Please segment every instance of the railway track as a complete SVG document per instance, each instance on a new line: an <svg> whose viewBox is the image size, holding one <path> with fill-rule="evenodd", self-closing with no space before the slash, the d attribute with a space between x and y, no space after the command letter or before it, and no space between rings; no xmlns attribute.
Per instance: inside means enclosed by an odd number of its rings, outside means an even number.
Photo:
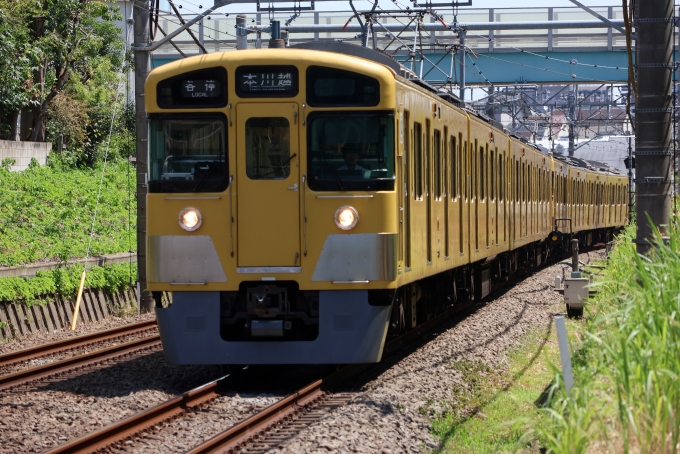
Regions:
<svg viewBox="0 0 680 454"><path fill-rule="evenodd" d="M352 394L345 393L331 394L327 390L336 386L351 376L376 365L348 365L325 378L312 382L256 414L222 432L189 451L191 453L221 452L236 448L259 434L284 422L303 427L310 422L309 412L319 407L325 410L342 405L351 398ZM105 427L62 444L47 452L54 454L59 453L78 453L93 452L130 437L161 422L177 416L188 409L197 407L220 396L220 386L228 375L187 392L156 406ZM463 304L450 309L386 344L384 350L387 354L396 350L449 319L455 313L464 309ZM286 426L286 431L279 430L272 439L273 442L287 433L296 433L300 428Z"/></svg>
<svg viewBox="0 0 680 454"><path fill-rule="evenodd" d="M0 376L0 391L68 372L156 347L160 348L160 338L158 334L153 335L105 348L7 374ZM0 355L0 369L19 363L42 357L61 354L70 351L93 346L131 336L138 336L154 329L156 324L154 319L108 330L46 344L36 347Z"/></svg>
<svg viewBox="0 0 680 454"><path fill-rule="evenodd" d="M262 452L274 447L297 433L312 422L320 418L331 409L344 405L353 397L354 393L329 392L349 379L367 372L381 363L366 365L349 365L322 379L312 382L263 410L232 426L188 451L192 454L230 451L247 447L248 452ZM187 410L201 406L220 396L220 386L228 376L225 376L137 414L63 444L47 452L54 453L93 452L134 436L142 431L179 415ZM478 302L473 301L456 305L386 344L384 354L392 353L422 337L450 319L457 313L470 309ZM482 301L497 297L503 290L511 287L521 279L543 268L530 271L520 271L508 281L494 287L492 294Z"/></svg>

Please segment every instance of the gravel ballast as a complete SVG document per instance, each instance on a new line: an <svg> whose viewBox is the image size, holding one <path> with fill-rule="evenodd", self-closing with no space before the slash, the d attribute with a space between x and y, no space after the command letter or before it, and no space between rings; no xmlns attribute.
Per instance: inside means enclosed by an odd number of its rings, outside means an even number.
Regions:
<svg viewBox="0 0 680 454"><path fill-rule="evenodd" d="M327 414L272 451L281 453L318 452L417 452L434 448L437 444L430 433L431 415L455 406L452 388L466 385L460 372L451 367L459 361L480 361L493 368L506 368L507 354L527 331L537 328L547 329L555 314L565 312L562 297L553 290L554 277L562 274L563 264L556 264L535 273L501 294L477 305L469 314L442 327L410 354L393 359L387 358L382 372L365 384L348 403ZM62 381L44 385L34 390L0 393L0 452L39 452L148 408L223 375L223 370L215 366L172 366L167 364L161 352L154 352L109 367L105 367ZM276 401L286 393L282 389L272 392L274 382L288 381L290 385L300 378L282 369L280 373L268 372L271 378L257 391L251 386L230 388L218 400L151 429L138 438L109 447L108 452L183 452L209 437ZM53 334L42 333L2 345L3 351L21 349L72 335L58 332ZM80 329L94 331L119 326L120 321L109 320L96 324L83 325ZM586 263L604 253L581 254L581 260ZM142 320L144 316L124 320L128 323Z"/></svg>
<svg viewBox="0 0 680 454"><path fill-rule="evenodd" d="M279 453L299 453L352 452L373 453L414 452L427 451L436 447L437 443L430 433L431 415L446 410L455 410L454 387L466 386L461 373L451 366L460 361L480 361L492 368L507 368L507 354L519 343L522 336L530 330L538 328L548 330L556 314L566 312L562 296L553 290L554 280L571 261L565 261L545 268L526 278L504 293L476 307L473 312L451 326L442 328L441 333L416 351L394 364L374 380L366 384L347 405L334 411L271 451ZM587 264L605 255L602 251L580 254L580 260Z"/></svg>

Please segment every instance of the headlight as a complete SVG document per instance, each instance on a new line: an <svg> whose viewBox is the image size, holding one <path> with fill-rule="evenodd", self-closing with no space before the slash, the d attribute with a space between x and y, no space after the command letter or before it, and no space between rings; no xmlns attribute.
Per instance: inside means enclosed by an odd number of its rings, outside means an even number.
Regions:
<svg viewBox="0 0 680 454"><path fill-rule="evenodd" d="M345 206L338 209L335 214L335 222L337 226L341 229L345 230L349 230L356 226L359 218L358 213L356 209L350 206Z"/></svg>
<svg viewBox="0 0 680 454"><path fill-rule="evenodd" d="M202 222L202 218L201 214L198 209L191 207L186 207L179 215L179 223L182 228L187 231L195 231L200 227Z"/></svg>

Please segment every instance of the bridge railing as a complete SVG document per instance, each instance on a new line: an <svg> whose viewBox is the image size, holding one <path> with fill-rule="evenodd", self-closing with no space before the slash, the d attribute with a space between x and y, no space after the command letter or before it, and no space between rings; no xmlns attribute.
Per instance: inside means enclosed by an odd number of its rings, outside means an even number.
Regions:
<svg viewBox="0 0 680 454"><path fill-rule="evenodd" d="M501 52L522 49L535 51L580 50L625 50L625 35L603 23L603 28L484 30L468 31L467 45L475 51L486 52ZM590 21L598 20L587 12L575 7L545 7L541 8L461 8L455 16L451 10L439 12L447 23L457 22L461 24L484 23L505 24L529 22L572 21ZM360 44L357 31L338 31L354 14L350 11L302 11L291 25L295 27L306 25L308 31L290 33L290 43L310 41L342 40L346 42ZM209 52L236 49L236 11L231 8L244 8L242 4L226 6L190 28ZM417 41L425 51L439 49L443 46L459 43L457 35L443 26L437 27L438 20L426 14L422 21L427 24L435 24L435 30L421 31L417 37L412 30L406 31L396 39L380 26L374 24L377 48L391 52ZM174 38L174 44L186 54L195 54L201 51L186 31ZM591 8L605 18L621 21L623 16L621 7L608 6ZM381 14L376 21L383 24L408 24L411 20L404 15L396 17L377 8L376 12ZM248 26L269 25L268 12L247 12ZM178 19L174 15L163 15L158 24L167 34L180 27ZM154 53L169 57L178 55L177 49L166 43ZM284 23L292 13L276 12L274 17L281 21L282 30L286 29ZM257 33L249 33L249 47L257 47ZM261 45L266 47L269 36L265 33L260 33ZM335 26L333 31L324 30L324 26ZM356 18L350 20L350 25L358 25ZM188 20L195 16L190 14L184 17ZM317 31L309 30L315 26L319 26Z"/></svg>

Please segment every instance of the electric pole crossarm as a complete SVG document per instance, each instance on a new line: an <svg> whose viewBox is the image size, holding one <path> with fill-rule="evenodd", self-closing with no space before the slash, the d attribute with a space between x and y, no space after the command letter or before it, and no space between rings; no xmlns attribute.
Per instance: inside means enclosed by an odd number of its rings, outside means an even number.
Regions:
<svg viewBox="0 0 680 454"><path fill-rule="evenodd" d="M156 50L164 44L172 39L217 9L223 6L233 3L231 0L229 0L219 3L208 9L199 15L187 22L177 29L167 35L162 39L155 42L144 48L139 50L145 51L147 52Z"/></svg>
<svg viewBox="0 0 680 454"><path fill-rule="evenodd" d="M203 53L207 54L207 51L199 39L193 33L190 28L186 28L187 33L188 33ZM180 21L180 23L183 27L186 23L186 22L172 0L168 0L169 4ZM166 33L163 33L164 36L167 36Z"/></svg>

